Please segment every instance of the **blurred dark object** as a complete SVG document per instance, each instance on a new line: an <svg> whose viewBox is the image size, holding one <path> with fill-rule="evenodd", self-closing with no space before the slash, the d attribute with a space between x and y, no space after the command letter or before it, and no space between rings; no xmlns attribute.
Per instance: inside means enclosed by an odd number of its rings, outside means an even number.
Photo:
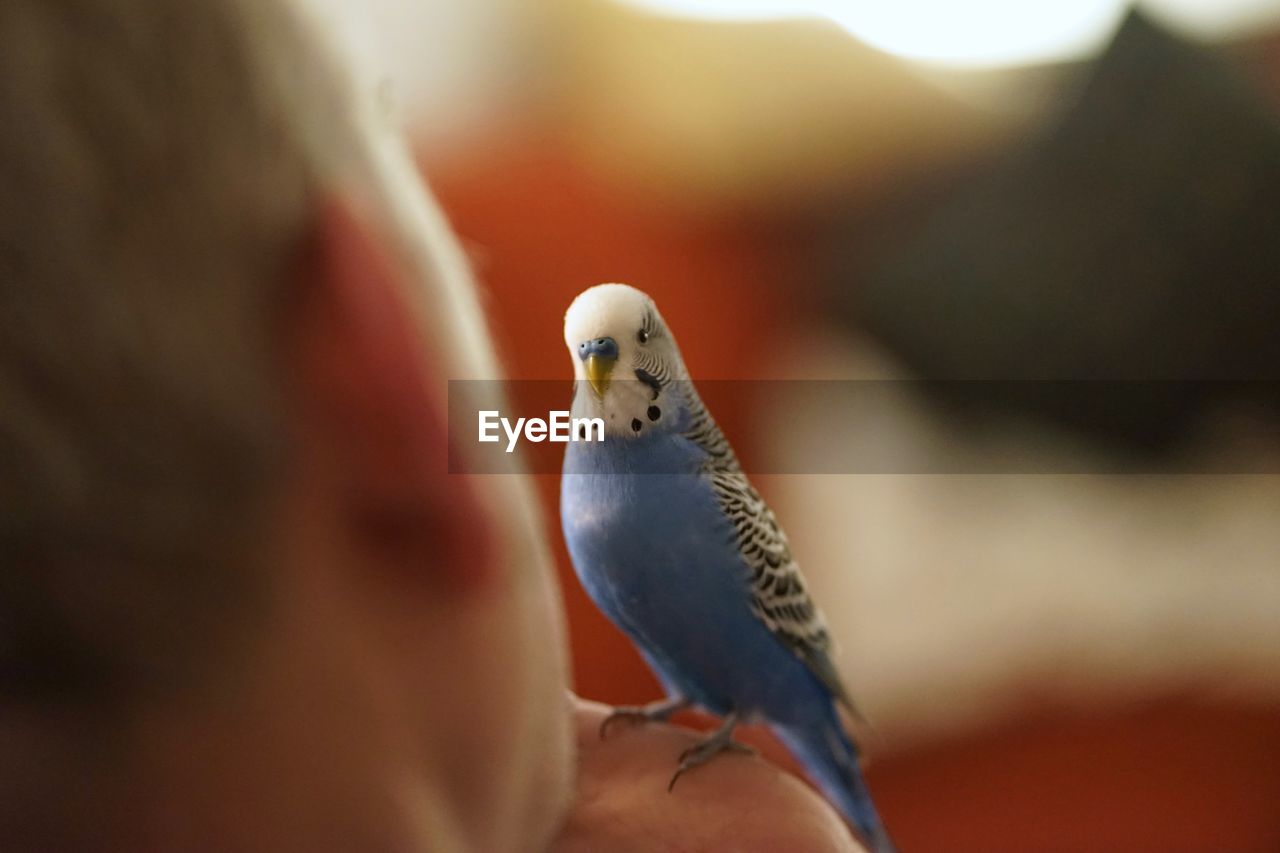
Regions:
<svg viewBox="0 0 1280 853"><path fill-rule="evenodd" d="M1212 407L1226 400L1276 413L1280 394L1280 332L1280 122L1263 97L1216 55L1176 38L1133 13L1095 67L1077 102L1048 134L1008 152L906 229L855 287L852 244L841 241L833 290L845 319L872 332L918 374L930 379L1067 380L1138 380L1117 383L1023 381L935 384L963 411L977 415L1002 409L1040 416L1126 450L1168 450Z"/></svg>

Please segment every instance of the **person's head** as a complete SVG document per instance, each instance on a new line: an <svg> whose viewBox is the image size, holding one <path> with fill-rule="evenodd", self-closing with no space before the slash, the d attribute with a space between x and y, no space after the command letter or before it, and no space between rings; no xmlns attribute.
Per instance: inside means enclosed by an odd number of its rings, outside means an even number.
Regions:
<svg viewBox="0 0 1280 853"><path fill-rule="evenodd" d="M492 350L458 249L385 118L298 12L278 0L8 0L0 6L0 847L363 849L372 844L528 848L552 829L564 805L569 771L562 626L538 520L519 477L466 478L448 473L444 407L446 379L493 377Z"/></svg>

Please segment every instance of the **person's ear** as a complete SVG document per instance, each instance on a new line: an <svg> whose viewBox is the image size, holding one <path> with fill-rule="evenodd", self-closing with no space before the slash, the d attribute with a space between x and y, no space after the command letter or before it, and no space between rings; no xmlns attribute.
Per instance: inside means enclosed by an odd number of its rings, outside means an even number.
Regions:
<svg viewBox="0 0 1280 853"><path fill-rule="evenodd" d="M296 281L298 296L284 322L289 331L294 402L293 417L312 462L326 468L340 519L370 555L396 571L409 570L410 576L468 588L483 574L488 558L483 514L465 477L449 475L443 376L434 375L423 336L414 320L395 257L348 203L330 198L318 205Z"/></svg>

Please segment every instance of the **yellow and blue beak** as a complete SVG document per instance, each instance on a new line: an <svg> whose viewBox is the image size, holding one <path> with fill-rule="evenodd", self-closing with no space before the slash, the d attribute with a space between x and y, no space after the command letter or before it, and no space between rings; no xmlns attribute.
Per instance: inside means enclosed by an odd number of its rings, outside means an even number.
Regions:
<svg viewBox="0 0 1280 853"><path fill-rule="evenodd" d="M598 396L602 397L608 388L610 375L618 359L619 349L613 338L606 337L581 342L578 346L578 354L583 363L588 380Z"/></svg>

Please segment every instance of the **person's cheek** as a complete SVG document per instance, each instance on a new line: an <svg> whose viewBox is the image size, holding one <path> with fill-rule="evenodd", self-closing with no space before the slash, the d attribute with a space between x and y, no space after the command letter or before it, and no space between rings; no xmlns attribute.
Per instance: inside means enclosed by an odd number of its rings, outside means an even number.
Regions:
<svg viewBox="0 0 1280 853"><path fill-rule="evenodd" d="M467 639L459 641L458 696L464 697L458 727L465 727L474 752L461 758L460 772L471 774L470 784L488 788L498 801L483 807L482 820L506 824L501 834L514 849L538 849L538 844L550 838L568 807L572 781L573 753L567 697L567 647L559 592L544 539L545 523L537 516L533 493L514 475L453 475L449 478L470 506L465 536L474 537L472 559L486 561L454 574L457 585L451 593L471 611L466 625Z"/></svg>

